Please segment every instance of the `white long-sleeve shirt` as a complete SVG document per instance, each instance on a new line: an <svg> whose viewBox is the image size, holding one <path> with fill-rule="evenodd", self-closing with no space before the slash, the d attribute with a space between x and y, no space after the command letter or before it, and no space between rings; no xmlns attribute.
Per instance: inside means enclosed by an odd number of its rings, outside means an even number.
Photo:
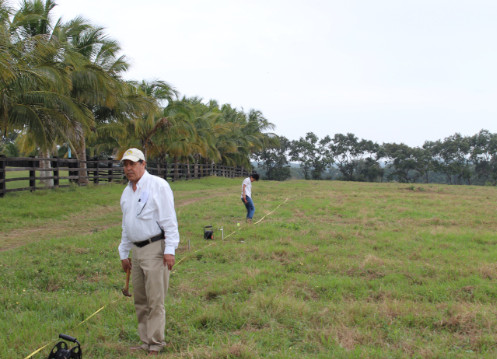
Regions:
<svg viewBox="0 0 497 359"><path fill-rule="evenodd" d="M174 198L173 193L168 183L163 179L159 177L150 175L147 170L136 184L136 191L133 191L131 182L125 188L121 197L120 203L123 215L122 222L122 235L121 242L119 246L119 252L121 260L128 258L129 253L133 246L133 242L138 242L146 240L155 236L161 233L162 228L165 233L165 247L164 254L170 254L174 255L180 240L179 236L178 225L174 205Z"/></svg>

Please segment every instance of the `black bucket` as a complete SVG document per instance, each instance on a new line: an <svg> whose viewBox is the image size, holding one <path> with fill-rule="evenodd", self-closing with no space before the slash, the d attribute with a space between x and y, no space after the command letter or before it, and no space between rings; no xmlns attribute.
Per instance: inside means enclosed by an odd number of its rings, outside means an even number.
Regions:
<svg viewBox="0 0 497 359"><path fill-rule="evenodd" d="M212 240L213 238L213 227L211 226L205 226L204 229L204 239L208 240Z"/></svg>

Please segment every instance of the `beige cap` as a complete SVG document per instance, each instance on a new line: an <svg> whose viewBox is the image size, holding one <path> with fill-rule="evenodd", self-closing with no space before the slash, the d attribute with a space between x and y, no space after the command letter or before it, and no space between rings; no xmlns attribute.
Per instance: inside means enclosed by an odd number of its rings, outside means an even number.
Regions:
<svg viewBox="0 0 497 359"><path fill-rule="evenodd" d="M140 160L145 161L145 159L144 155L142 151L136 148L129 148L124 154L121 160L122 161L126 160L130 160L134 162L138 162Z"/></svg>

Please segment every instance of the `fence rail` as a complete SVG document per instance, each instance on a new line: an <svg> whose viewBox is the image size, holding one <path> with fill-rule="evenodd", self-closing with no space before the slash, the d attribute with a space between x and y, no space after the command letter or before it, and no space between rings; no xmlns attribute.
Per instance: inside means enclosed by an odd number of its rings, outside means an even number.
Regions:
<svg viewBox="0 0 497 359"><path fill-rule="evenodd" d="M108 183L115 182L122 183L126 181L120 161L111 158L107 159L92 159L85 161L80 161L76 159L20 157L12 157L8 158L0 155L0 198L9 192L22 191L33 191L41 189L67 187L72 184L83 185L90 183L98 184L102 182ZM242 167L232 167L214 164L183 163L151 162L146 164L149 172L170 181L196 179L208 176L237 177L248 176L248 171ZM16 176L16 172L28 172L27 176ZM6 173L12 173L8 179Z"/></svg>

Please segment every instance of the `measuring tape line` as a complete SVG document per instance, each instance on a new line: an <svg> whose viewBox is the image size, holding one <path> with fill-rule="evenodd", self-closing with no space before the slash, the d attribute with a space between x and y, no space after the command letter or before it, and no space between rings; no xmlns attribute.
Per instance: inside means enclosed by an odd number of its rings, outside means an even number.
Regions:
<svg viewBox="0 0 497 359"><path fill-rule="evenodd" d="M256 222L254 223L256 224L260 223L265 217L275 212L281 205L285 204L288 200L288 198L286 198L284 202L280 203L274 210L268 213L259 220Z"/></svg>
<svg viewBox="0 0 497 359"><path fill-rule="evenodd" d="M52 341L48 343L42 347L38 349L23 359L28 359L42 350L52 343L56 342L54 341L56 340Z"/></svg>

